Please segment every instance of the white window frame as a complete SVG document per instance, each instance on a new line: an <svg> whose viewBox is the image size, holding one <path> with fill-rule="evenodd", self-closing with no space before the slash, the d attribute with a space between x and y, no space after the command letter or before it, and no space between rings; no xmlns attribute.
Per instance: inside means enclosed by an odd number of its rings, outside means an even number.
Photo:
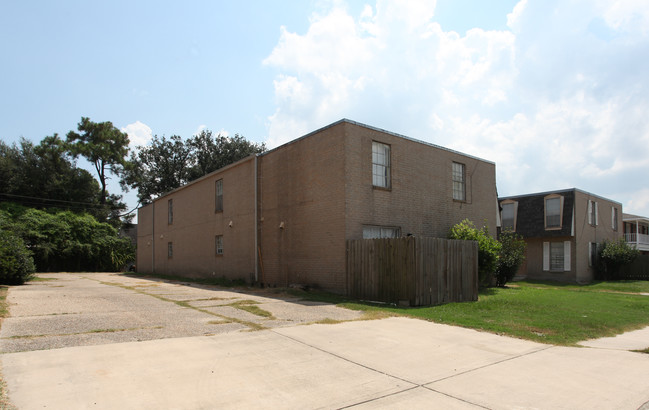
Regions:
<svg viewBox="0 0 649 410"><path fill-rule="evenodd" d="M465 164L457 162L452 162L452 173L453 195L453 200L458 201L466 201L466 168Z"/></svg>
<svg viewBox="0 0 649 410"><path fill-rule="evenodd" d="M588 222L589 224L593 226L597 226L598 224L598 205L597 201L592 200L588 200L587 208Z"/></svg>
<svg viewBox="0 0 649 410"><path fill-rule="evenodd" d="M511 230L516 231L517 214L518 202L510 200L506 200L501 203L502 210L501 213L501 227L503 231L507 230L508 226L506 226L505 221L505 206L511 206L512 210L512 221Z"/></svg>
<svg viewBox="0 0 649 410"><path fill-rule="evenodd" d="M390 226L368 225L363 225L363 239L368 239L391 238L397 238L401 236L400 229L399 227Z"/></svg>
<svg viewBox="0 0 649 410"><path fill-rule="evenodd" d="M217 256L221 256L224 254L223 247L223 235L215 235L215 255Z"/></svg>
<svg viewBox="0 0 649 410"><path fill-rule="evenodd" d="M387 144L381 143L376 141L372 141L372 179L374 187L389 189L391 188L391 146Z"/></svg>
<svg viewBox="0 0 649 410"><path fill-rule="evenodd" d="M544 225L546 230L558 230L562 228L563 214L564 197L560 195L556 194L552 194L544 197ZM558 199L559 205L558 225L548 225L548 217L551 215L548 215L548 201Z"/></svg>
<svg viewBox="0 0 649 410"><path fill-rule="evenodd" d="M565 272L571 270L571 253L570 255L571 241L564 241L562 242L543 242L543 271L558 272ZM559 249L562 249L562 268L558 267L556 263L553 270L552 261L552 256L558 257L558 255L552 255L553 253L552 248L554 247L550 244L554 244L555 252L559 252ZM562 246L557 245L562 243Z"/></svg>

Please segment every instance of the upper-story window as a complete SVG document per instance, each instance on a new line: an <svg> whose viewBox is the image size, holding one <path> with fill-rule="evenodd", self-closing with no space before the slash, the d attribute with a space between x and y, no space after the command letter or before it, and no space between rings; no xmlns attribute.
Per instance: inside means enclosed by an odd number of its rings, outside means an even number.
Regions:
<svg viewBox="0 0 649 410"><path fill-rule="evenodd" d="M558 195L551 195L544 198L545 204L544 210L545 214L545 229L554 229L561 228L562 224L563 197Z"/></svg>
<svg viewBox="0 0 649 410"><path fill-rule="evenodd" d="M501 205L502 209L501 213L502 225L502 230L516 231L516 226L517 202L511 201L504 201Z"/></svg>
<svg viewBox="0 0 649 410"><path fill-rule="evenodd" d="M598 225L598 204L597 202L592 200L588 200L588 206L587 210L588 216L588 222L589 224L594 226Z"/></svg>
<svg viewBox="0 0 649 410"><path fill-rule="evenodd" d="M224 180L220 179L215 182L215 212L222 212L223 210L223 181Z"/></svg>
<svg viewBox="0 0 649 410"><path fill-rule="evenodd" d="M173 222L173 199L169 199L168 202L168 224L172 224Z"/></svg>
<svg viewBox="0 0 649 410"><path fill-rule="evenodd" d="M453 196L454 200L462 201L466 201L466 190L465 165L461 163L453 162L452 165Z"/></svg>
<svg viewBox="0 0 649 410"><path fill-rule="evenodd" d="M612 219L612 228L615 232L616 231L618 230L618 210L616 207L612 207L611 211Z"/></svg>
<svg viewBox="0 0 649 410"><path fill-rule="evenodd" d="M390 159L390 147L389 145L373 141L372 144L372 162L373 182L373 186L388 189L391 187L390 166L391 168Z"/></svg>

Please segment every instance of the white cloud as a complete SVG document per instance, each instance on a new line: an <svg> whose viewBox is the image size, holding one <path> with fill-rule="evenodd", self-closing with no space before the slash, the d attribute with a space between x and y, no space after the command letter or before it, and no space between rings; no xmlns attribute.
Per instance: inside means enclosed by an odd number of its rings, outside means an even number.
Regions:
<svg viewBox="0 0 649 410"><path fill-rule="evenodd" d="M130 148L134 148L138 146L143 146L147 145L152 138L152 129L148 126L140 121L136 121L135 123L128 124L127 126L122 128L121 131L127 133L130 141Z"/></svg>
<svg viewBox="0 0 649 410"><path fill-rule="evenodd" d="M275 83L276 111L268 118L269 146L273 147L342 118L353 119L489 159L497 163L499 192L508 195L576 186L634 206L635 211L649 216L645 177L649 172L649 76L649 2L630 0L520 1L507 16L509 30L495 31L475 28L463 35L444 31L435 19L435 2L378 1L375 5L366 5L359 16L351 16L342 2L333 3L328 12L312 16L308 31L303 35L282 29L280 41L264 63L279 70Z"/></svg>

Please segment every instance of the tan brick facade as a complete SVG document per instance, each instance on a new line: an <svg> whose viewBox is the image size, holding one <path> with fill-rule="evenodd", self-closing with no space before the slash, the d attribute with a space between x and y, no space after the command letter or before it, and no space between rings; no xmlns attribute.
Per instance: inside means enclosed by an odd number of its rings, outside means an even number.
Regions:
<svg viewBox="0 0 649 410"><path fill-rule="evenodd" d="M189 276L239 278L272 286L296 284L316 285L329 290L345 292L345 240L363 238L363 226L386 226L398 228L402 235L445 237L452 225L467 217L480 226L486 222L494 234L496 228L497 202L494 164L486 161L346 120L342 120L261 155L245 159L167 194L139 210L138 249L138 271ZM372 144L373 140L390 146L390 189L372 187ZM453 201L452 162L464 164L466 197L464 201ZM215 181L223 179L223 212L214 212ZM215 255L215 235L223 235L223 255ZM168 202L173 199L173 224L168 224ZM168 242L173 242L173 256L168 256ZM257 232L255 236L255 213L257 218Z"/></svg>

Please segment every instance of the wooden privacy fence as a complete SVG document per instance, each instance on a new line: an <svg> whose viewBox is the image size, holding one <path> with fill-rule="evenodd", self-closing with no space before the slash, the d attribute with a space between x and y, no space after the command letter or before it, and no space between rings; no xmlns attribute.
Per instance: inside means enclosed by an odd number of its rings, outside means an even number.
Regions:
<svg viewBox="0 0 649 410"><path fill-rule="evenodd" d="M346 240L346 257L347 295L357 299L413 306L435 305L451 302L476 301L478 297L478 244L474 241L453 240L419 237L401 238Z"/></svg>
<svg viewBox="0 0 649 410"><path fill-rule="evenodd" d="M617 279L624 280L649 280L649 254L641 254L630 264L622 267L621 271Z"/></svg>

